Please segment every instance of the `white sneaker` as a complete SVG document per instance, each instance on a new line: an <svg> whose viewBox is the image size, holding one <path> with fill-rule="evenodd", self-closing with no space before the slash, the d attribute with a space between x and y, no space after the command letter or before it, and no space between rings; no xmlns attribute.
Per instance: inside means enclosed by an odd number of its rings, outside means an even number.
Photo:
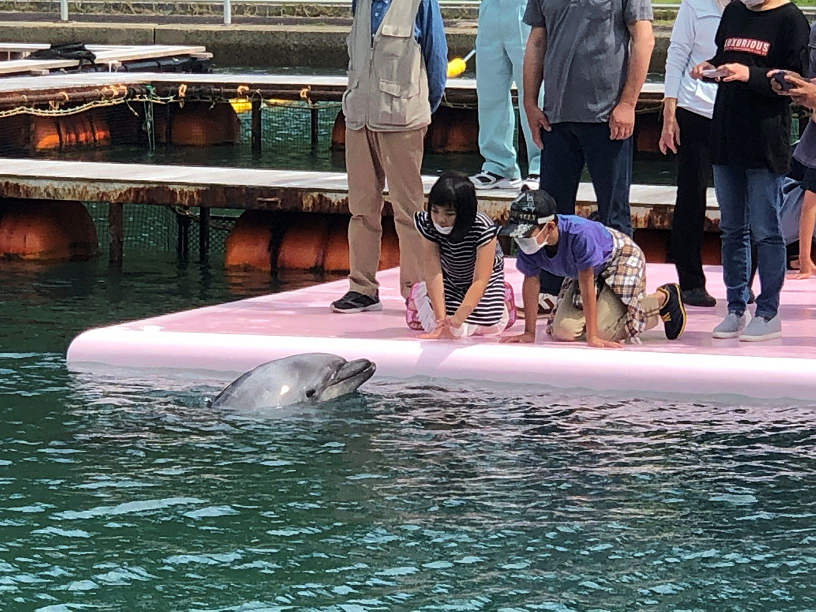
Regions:
<svg viewBox="0 0 816 612"><path fill-rule="evenodd" d="M780 338L781 336L781 319L778 315L770 319L760 316L755 317L745 328L739 337L739 341L744 342L758 342Z"/></svg>
<svg viewBox="0 0 816 612"><path fill-rule="evenodd" d="M734 313L729 313L720 324L715 327L712 334L714 339L725 339L736 338L740 336L745 328L751 322L751 313L746 309L743 315L739 316Z"/></svg>
<svg viewBox="0 0 816 612"><path fill-rule="evenodd" d="M471 181L476 189L517 189L521 187L522 183L522 179L511 179L503 177L491 172L486 171L482 171L477 174L469 177Z"/></svg>
<svg viewBox="0 0 816 612"><path fill-rule="evenodd" d="M540 176L537 174L530 174L522 181L521 190L538 190L540 187Z"/></svg>

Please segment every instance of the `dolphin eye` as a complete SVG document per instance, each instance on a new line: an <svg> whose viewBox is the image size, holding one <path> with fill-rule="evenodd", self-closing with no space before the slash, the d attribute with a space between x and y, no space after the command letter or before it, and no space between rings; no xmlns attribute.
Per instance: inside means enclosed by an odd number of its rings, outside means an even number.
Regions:
<svg viewBox="0 0 816 612"><path fill-rule="evenodd" d="M311 398L315 395L316 391L313 389L308 389L305 393L305 394L307 398Z"/></svg>

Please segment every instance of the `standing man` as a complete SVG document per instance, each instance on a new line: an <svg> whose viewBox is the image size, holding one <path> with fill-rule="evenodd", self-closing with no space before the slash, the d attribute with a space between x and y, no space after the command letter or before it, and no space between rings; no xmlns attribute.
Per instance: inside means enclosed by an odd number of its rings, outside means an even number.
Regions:
<svg viewBox="0 0 816 612"><path fill-rule="evenodd" d="M346 124L346 160L351 218L348 231L350 276L349 292L331 304L333 312L346 313L381 310L376 273L379 262L382 227L383 190L387 179L400 249L400 287L403 297L408 297L411 285L423 279L422 239L413 224L413 213L423 210L424 192L420 171L424 148L424 138L433 113L439 107L446 83L447 47L438 0L352 0L353 23L348 42L349 57L348 84L342 103Z"/></svg>
<svg viewBox="0 0 816 612"><path fill-rule="evenodd" d="M476 41L476 83L478 103L479 141L480 153L485 160L480 172L470 178L477 189L519 188L525 185L530 189L538 189L541 150L533 139L525 112L520 112L520 122L527 151L528 170L524 181L518 163L514 135L516 123L510 88L515 81L518 91L519 107L523 98L523 63L526 43L531 27L523 22L523 16L528 0L482 0L479 7L479 17ZM540 103L540 95L536 95Z"/></svg>
<svg viewBox="0 0 816 612"><path fill-rule="evenodd" d="M524 58L524 106L536 144L543 149L541 159L541 189L554 196L559 214L574 214L576 197L581 174L586 163L596 195L600 222L629 236L632 232L629 200L632 166L635 107L647 73L654 44L651 0L529 0L523 20L532 27ZM541 303L545 314L553 307L563 279L545 272L541 276ZM535 94L544 81L544 109L540 108Z"/></svg>

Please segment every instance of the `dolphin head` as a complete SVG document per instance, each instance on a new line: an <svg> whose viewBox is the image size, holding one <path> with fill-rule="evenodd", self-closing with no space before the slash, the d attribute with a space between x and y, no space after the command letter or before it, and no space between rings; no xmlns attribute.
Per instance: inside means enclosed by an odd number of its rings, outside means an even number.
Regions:
<svg viewBox="0 0 816 612"><path fill-rule="evenodd" d="M370 360L360 359L349 362L339 356L320 353L307 353L267 362L244 374L225 389L213 400L212 405L242 408L259 407L276 407L300 403L315 403L330 400L354 392L374 374L376 367Z"/></svg>

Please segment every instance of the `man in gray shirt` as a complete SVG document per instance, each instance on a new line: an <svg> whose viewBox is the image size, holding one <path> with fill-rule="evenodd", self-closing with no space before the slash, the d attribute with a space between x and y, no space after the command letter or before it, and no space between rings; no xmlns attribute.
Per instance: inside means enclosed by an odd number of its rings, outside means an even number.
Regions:
<svg viewBox="0 0 816 612"><path fill-rule="evenodd" d="M580 176L586 163L595 190L600 222L632 236L629 196L631 182L635 107L647 73L654 42L651 24L652 16L651 0L528 0L524 21L532 27L525 52L523 72L524 106L534 140L542 149L540 187L554 197L560 214L573 214ZM557 295L563 279L544 273L541 278L543 294ZM540 91L542 80L544 84L544 109L539 108L536 97L527 93Z"/></svg>

